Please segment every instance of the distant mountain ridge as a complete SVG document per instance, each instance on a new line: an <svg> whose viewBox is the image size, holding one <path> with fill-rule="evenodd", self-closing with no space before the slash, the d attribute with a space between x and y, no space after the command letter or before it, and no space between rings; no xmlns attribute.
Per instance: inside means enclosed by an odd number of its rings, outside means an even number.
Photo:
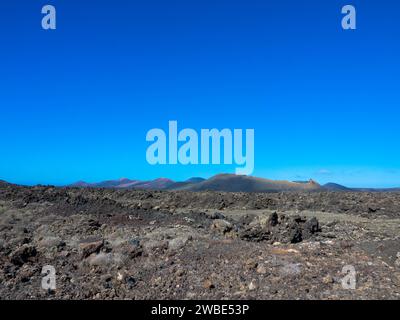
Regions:
<svg viewBox="0 0 400 320"><path fill-rule="evenodd" d="M4 186L2 187L7 186L15 186L17 185L8 182L4 180L1 180L0 178L0 186Z"/></svg>
<svg viewBox="0 0 400 320"><path fill-rule="evenodd" d="M324 185L323 184L323 188L330 191L351 191L352 189L336 183L328 183Z"/></svg>
<svg viewBox="0 0 400 320"><path fill-rule="evenodd" d="M213 191L240 192L270 192L293 191L309 191L318 190L322 187L319 184L312 180L307 183L299 183L287 181L282 181L272 180L254 177L229 174L220 174L203 181L180 188L180 190L197 191L204 191L208 190Z"/></svg>
<svg viewBox="0 0 400 320"><path fill-rule="evenodd" d="M169 186L168 185L168 190L184 190L190 188L196 184L204 181L207 179L196 177L194 177L182 182L175 182Z"/></svg>
<svg viewBox="0 0 400 320"><path fill-rule="evenodd" d="M323 190L322 186L313 180L306 182L297 182L272 180L248 176L243 176L231 174L219 174L208 179L198 178L200 177L191 178L185 181L179 182L164 178L147 181L131 180L125 178L116 180L110 180L97 183L88 183L80 181L67 187L94 188L134 189L155 190L175 190L198 191L204 191L208 190L213 191L238 192L272 192L295 191L314 191Z"/></svg>
<svg viewBox="0 0 400 320"><path fill-rule="evenodd" d="M144 189L155 190L159 189L162 190L166 189L171 185L175 183L175 182L169 179L164 178L160 178L148 181L135 180L131 180L126 178L122 178L117 180L108 180L96 183L88 183L83 181L79 181L75 183L67 186L69 187L88 188L102 188L125 189Z"/></svg>
<svg viewBox="0 0 400 320"><path fill-rule="evenodd" d="M311 179L308 181L297 181L273 180L249 176L243 176L231 174L219 174L207 179L198 177L194 177L184 181L175 181L165 178L159 178L152 180L145 181L139 180L133 180L126 178L122 178L115 180L108 180L100 182L92 183L81 181L65 186L72 188L96 188L145 190L200 191L241 192L276 192L299 191L319 191L348 192L400 192L400 188L351 188L335 183L329 183L322 185ZM0 187L18 186L0 179Z"/></svg>
<svg viewBox="0 0 400 320"><path fill-rule="evenodd" d="M0 185L4 185L8 184L6 181L2 180L0 180Z"/></svg>

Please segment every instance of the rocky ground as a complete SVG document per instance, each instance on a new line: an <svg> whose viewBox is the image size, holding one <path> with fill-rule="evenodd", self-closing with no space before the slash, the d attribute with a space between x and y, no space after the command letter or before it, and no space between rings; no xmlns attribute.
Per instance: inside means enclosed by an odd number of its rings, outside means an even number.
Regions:
<svg viewBox="0 0 400 320"><path fill-rule="evenodd" d="M0 189L0 299L400 299L400 193L371 193L333 192L250 194L246 193L133 191L98 189L69 189L49 187L22 187L3 184ZM56 274L56 290L41 289L42 269L45 265L55 266ZM355 289L343 288L342 281L347 274L342 272L344 266L352 266L356 275Z"/></svg>

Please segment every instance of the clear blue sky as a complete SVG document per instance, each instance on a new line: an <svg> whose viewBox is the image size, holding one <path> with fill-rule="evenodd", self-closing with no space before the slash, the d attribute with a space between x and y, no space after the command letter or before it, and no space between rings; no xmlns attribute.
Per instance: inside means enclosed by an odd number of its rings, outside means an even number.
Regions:
<svg viewBox="0 0 400 320"><path fill-rule="evenodd" d="M352 186L400 186L400 5L398 1L378 0L361 1L233 0L157 0L135 1L119 0L17 1L5 0L0 2L0 178L11 182L30 184L42 183L65 184L79 180L96 181L122 177L149 179L161 176L178 180L196 176L208 177L219 172L234 172L234 166L149 166L144 155L148 144L144 139L148 130L159 127L167 129L168 120L177 120L180 128L255 128L255 175L269 178L299 180L313 178L323 183L332 181ZM52 3L57 9L57 31L44 31L41 27L41 6ZM341 30L341 6L352 3L357 9L357 31Z"/></svg>

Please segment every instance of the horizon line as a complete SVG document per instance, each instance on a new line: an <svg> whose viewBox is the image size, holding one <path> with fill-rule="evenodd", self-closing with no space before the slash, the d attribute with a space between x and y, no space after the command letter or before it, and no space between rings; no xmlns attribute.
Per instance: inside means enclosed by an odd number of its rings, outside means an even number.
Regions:
<svg viewBox="0 0 400 320"><path fill-rule="evenodd" d="M186 179L177 179L177 180L162 176L152 179L133 179L125 177L121 177L116 179L108 179L100 180L92 182L87 182L90 180L77 180L71 183L62 183L58 184L50 183L16 183L11 181L7 179L0 178L0 182L3 182L20 186L34 187L35 186L43 186L66 187L72 186L75 184L81 183L92 184L96 184L113 181L118 181L125 180L143 182L150 182L163 179L168 180L175 183L185 182L191 179L198 178L208 180L214 177L222 175L227 175L248 177L267 180L274 181L282 181L296 183L304 183L315 182L321 186L325 186L330 184L334 184L350 189L372 189L381 190L400 189L400 184L397 186L383 187L365 186L357 186L355 187L333 181L333 180L322 184L318 182L318 180L313 178L305 179L293 179L295 180L287 179L272 179L260 176L250 175L239 175L235 173L218 173L205 178L201 176L192 176Z"/></svg>

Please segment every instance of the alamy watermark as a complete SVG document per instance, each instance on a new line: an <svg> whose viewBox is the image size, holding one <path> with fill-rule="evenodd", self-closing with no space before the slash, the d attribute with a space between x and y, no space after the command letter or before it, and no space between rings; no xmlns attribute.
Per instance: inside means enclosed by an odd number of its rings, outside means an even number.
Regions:
<svg viewBox="0 0 400 320"><path fill-rule="evenodd" d="M178 125L177 121L169 121L168 134L162 129L156 128L148 131L146 137L146 141L153 143L147 148L146 155L147 162L152 165L164 165L168 164L173 165L179 164L186 165L206 165L211 164L215 165L224 164L228 165L237 164L236 174L241 175L251 175L254 169L254 129L245 129L245 142L242 129L234 129L233 131L229 129L201 129L200 133L193 129L188 128L178 131ZM223 149L223 161L221 161L221 149Z"/></svg>
<svg viewBox="0 0 400 320"><path fill-rule="evenodd" d="M56 9L54 6L50 5L46 5L42 7L42 11L41 11L44 15L41 22L42 28L45 30L55 30L56 28Z"/></svg>
<svg viewBox="0 0 400 320"><path fill-rule="evenodd" d="M342 19L342 28L345 30L355 30L356 28L356 10L354 6L352 5L347 5L342 8L342 14L346 14L345 15Z"/></svg>
<svg viewBox="0 0 400 320"><path fill-rule="evenodd" d="M56 30L56 9L54 5L49 5L43 6L41 11L44 16L43 16L41 25L44 30ZM356 30L356 8L352 5L346 5L342 7L341 13L345 15L342 19L341 23L344 30Z"/></svg>
<svg viewBox="0 0 400 320"><path fill-rule="evenodd" d="M42 278L41 285L42 289L47 290L56 290L56 271L54 267L55 266L47 265L45 267L44 265L41 272Z"/></svg>
<svg viewBox="0 0 400 320"><path fill-rule="evenodd" d="M348 290L355 290L356 288L356 271L354 266L350 265L344 265L342 269L342 274L346 274L345 275L341 280L341 284L343 289Z"/></svg>

